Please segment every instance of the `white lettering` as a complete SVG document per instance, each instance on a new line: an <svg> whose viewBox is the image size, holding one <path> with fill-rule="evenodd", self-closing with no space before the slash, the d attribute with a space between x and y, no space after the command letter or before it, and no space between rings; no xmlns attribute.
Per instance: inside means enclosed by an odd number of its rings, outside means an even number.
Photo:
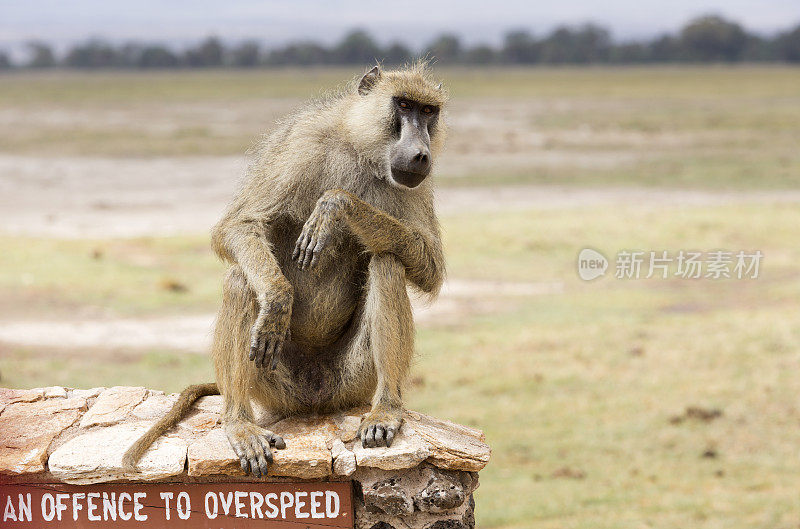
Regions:
<svg viewBox="0 0 800 529"><path fill-rule="evenodd" d="M266 505L269 510L266 514L267 518L276 518L279 511L277 505L273 502L277 501L278 497L276 493L269 493L264 495Z"/></svg>
<svg viewBox="0 0 800 529"><path fill-rule="evenodd" d="M251 507L251 518L256 518L256 512L258 512L258 518L263 520L263 514L261 510L264 501L263 497L260 493L256 492L249 492Z"/></svg>
<svg viewBox="0 0 800 529"><path fill-rule="evenodd" d="M242 491L235 491L234 495L235 497L235 504L236 510L235 517L242 517L246 518L247 514L243 510L245 506L242 500L247 497L247 493Z"/></svg>
<svg viewBox="0 0 800 529"><path fill-rule="evenodd" d="M165 508L165 519L170 521L170 507L169 502L173 497L173 492L161 492L160 497L164 500Z"/></svg>
<svg viewBox="0 0 800 529"><path fill-rule="evenodd" d="M57 520L61 522L62 516L62 512L66 510L67 506L61 502L69 499L69 494L62 494L60 493L56 495L55 506L57 514Z"/></svg>
<svg viewBox="0 0 800 529"><path fill-rule="evenodd" d="M309 512L301 512L301 508L306 505L306 501L301 501L301 496L305 497L309 494L306 492L299 492L299 491L295 493L296 498L295 505L295 517L299 519L300 518L309 518Z"/></svg>
<svg viewBox="0 0 800 529"><path fill-rule="evenodd" d="M210 519L215 519L218 515L218 502L216 494L212 492L208 492L205 497L205 506L206 516ZM209 499L213 499L214 504L213 505L213 512L209 506Z"/></svg>
<svg viewBox="0 0 800 529"><path fill-rule="evenodd" d="M31 493L26 493L27 503L25 501L22 494L19 494L19 516L18 514L19 521L32 521L31 500Z"/></svg>
<svg viewBox="0 0 800 529"><path fill-rule="evenodd" d="M103 518L106 520L110 519L116 522L117 516L117 510L116 493L110 493L110 498L107 492L102 492L103 504Z"/></svg>
<svg viewBox="0 0 800 529"><path fill-rule="evenodd" d="M126 521L130 520L132 515L131 513L125 513L123 510L123 502L125 497L127 497L128 501L131 501L132 499L129 493L124 492L119 495L118 509L120 520Z"/></svg>
<svg viewBox="0 0 800 529"><path fill-rule="evenodd" d="M225 497L220 491L219 495L222 502L223 510L224 514L227 515L229 514L231 505L233 501L233 497L232 493L228 493ZM226 503L226 496L228 501Z"/></svg>
<svg viewBox="0 0 800 529"><path fill-rule="evenodd" d="M52 521L55 516L55 500L52 494L48 493L45 493L42 498L41 504L42 516L45 521ZM49 507L45 504L50 504Z"/></svg>
<svg viewBox="0 0 800 529"><path fill-rule="evenodd" d="M178 494L176 506L178 513L179 518L185 520L189 518L191 514L190 496L187 492L183 491Z"/></svg>
<svg viewBox="0 0 800 529"><path fill-rule="evenodd" d="M338 493L331 491L325 491L326 501L326 518L331 519L338 517L340 508L340 502Z"/></svg>
<svg viewBox="0 0 800 529"><path fill-rule="evenodd" d="M98 507L94 502L94 498L100 498L100 493L94 492L87 494L87 516L90 521L101 521L101 517L95 513Z"/></svg>
<svg viewBox="0 0 800 529"><path fill-rule="evenodd" d="M77 500L85 498L85 493L74 493L72 497L73 509L73 520L76 521L78 520L78 513L83 507Z"/></svg>
<svg viewBox="0 0 800 529"><path fill-rule="evenodd" d="M324 512L319 512L317 509L322 506L321 501L316 500L315 497L321 498L323 496L323 492L318 491L310 492L311 518L324 518Z"/></svg>
<svg viewBox="0 0 800 529"><path fill-rule="evenodd" d="M6 504L3 517L4 523L10 519L13 521L17 521L17 518L11 497L10 495L7 495Z"/></svg>
<svg viewBox="0 0 800 529"><path fill-rule="evenodd" d="M286 519L286 509L292 506L294 501L294 497L292 493L283 491L285 492L281 492L280 498L281 512L281 518Z"/></svg>
<svg viewBox="0 0 800 529"><path fill-rule="evenodd" d="M134 493L133 497L134 505L134 516L135 520L140 521L144 521L148 518L147 514L141 514L140 512L143 506L140 502L140 498L146 498L146 493Z"/></svg>

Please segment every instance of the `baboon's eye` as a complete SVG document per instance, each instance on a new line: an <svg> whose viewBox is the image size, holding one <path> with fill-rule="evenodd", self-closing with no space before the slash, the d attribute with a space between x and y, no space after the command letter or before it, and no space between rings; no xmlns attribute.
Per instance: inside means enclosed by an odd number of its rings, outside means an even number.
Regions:
<svg viewBox="0 0 800 529"><path fill-rule="evenodd" d="M406 110L410 109L411 107L410 103L406 100L401 99L401 100L398 101L398 106L403 109Z"/></svg>
<svg viewBox="0 0 800 529"><path fill-rule="evenodd" d="M422 112L428 114L430 114L434 112L433 107L427 105L422 108Z"/></svg>

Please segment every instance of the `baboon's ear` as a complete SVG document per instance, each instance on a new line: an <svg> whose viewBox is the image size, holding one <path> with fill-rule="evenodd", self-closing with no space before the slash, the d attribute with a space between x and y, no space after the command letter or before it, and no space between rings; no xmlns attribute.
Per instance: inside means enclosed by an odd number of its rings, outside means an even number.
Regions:
<svg viewBox="0 0 800 529"><path fill-rule="evenodd" d="M378 66L375 66L368 72L363 76L359 84L358 89L358 93L362 95L366 95L374 86L380 78L381 72Z"/></svg>

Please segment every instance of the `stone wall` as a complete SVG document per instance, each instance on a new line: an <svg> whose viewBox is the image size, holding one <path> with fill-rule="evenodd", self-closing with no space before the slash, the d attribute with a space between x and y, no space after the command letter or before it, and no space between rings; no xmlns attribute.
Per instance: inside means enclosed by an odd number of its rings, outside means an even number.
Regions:
<svg viewBox="0 0 800 529"><path fill-rule="evenodd" d="M137 473L124 472L120 461L125 450L177 400L177 394L168 395L141 387L118 387L83 390L59 387L25 390L0 389L0 479L7 482L91 484L104 482L215 481L260 481L244 474L220 425L221 396L202 397L178 426L157 441L140 461ZM403 425L391 448L362 448L355 435L366 407L328 416L286 419L269 426L286 440L286 449L274 451L274 462L265 481L353 481L356 526L360 529L381 529L411 527L442 529L474 526L474 503L472 494L478 485L478 473L487 463L491 452L481 431L407 410Z"/></svg>

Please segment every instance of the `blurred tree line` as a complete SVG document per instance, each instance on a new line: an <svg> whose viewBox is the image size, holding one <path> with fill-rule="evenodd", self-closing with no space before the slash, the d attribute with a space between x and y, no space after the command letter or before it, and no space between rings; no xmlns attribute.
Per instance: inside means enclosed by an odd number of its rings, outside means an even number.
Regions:
<svg viewBox="0 0 800 529"><path fill-rule="evenodd" d="M614 42L609 31L599 25L562 26L539 38L526 30L513 30L505 35L502 45L495 47L487 45L464 46L457 36L444 33L421 50L415 51L399 41L382 46L365 30L353 30L337 43L327 47L313 41L299 41L274 49L265 49L259 42L252 40L230 45L215 37L209 37L195 46L179 51L164 45L129 43L116 46L101 40L92 40L73 46L59 58L44 41L28 42L29 59L21 64L14 64L7 53L0 51L0 69L17 67L36 68L62 67L84 69L111 68L197 68L330 65L369 64L378 60L388 64L401 64L420 56L427 56L444 65L502 65L691 62L730 62L749 61L800 62L800 24L771 37L762 37L749 32L739 24L718 16L708 15L691 20L676 34L665 34L646 41Z"/></svg>

